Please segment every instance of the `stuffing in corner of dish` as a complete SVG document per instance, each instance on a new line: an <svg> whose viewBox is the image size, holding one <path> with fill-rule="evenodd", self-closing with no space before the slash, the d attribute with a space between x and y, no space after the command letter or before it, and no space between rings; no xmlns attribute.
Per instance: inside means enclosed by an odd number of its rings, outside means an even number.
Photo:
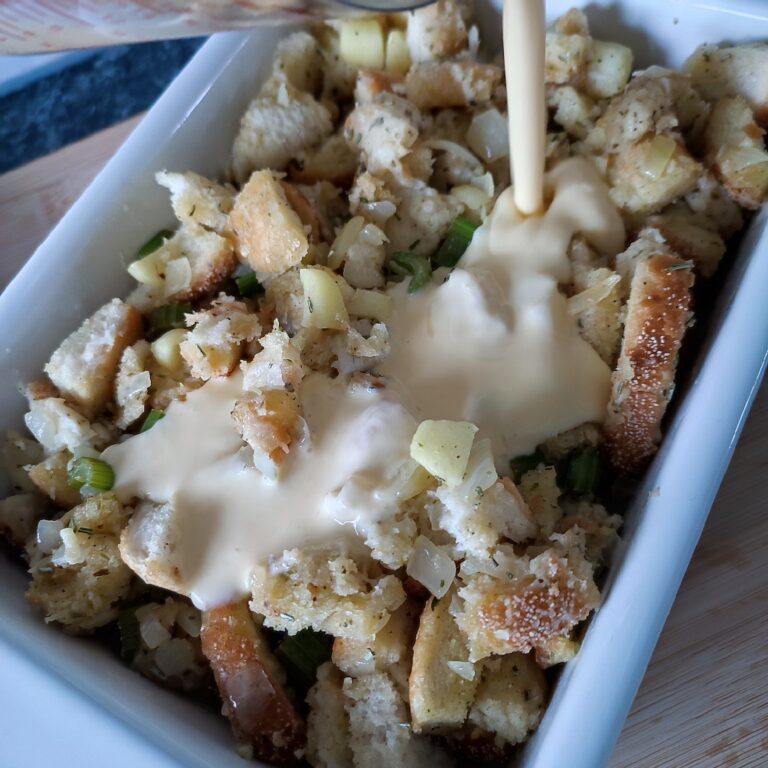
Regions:
<svg viewBox="0 0 768 768"><path fill-rule="evenodd" d="M555 668L577 655L584 623L601 602L600 583L621 525L621 487L644 470L660 444L663 415L672 397L680 348L694 315L695 286L718 280L729 245L768 192L768 162L762 125L768 120L768 88L745 73L768 66L768 45L702 46L679 73L656 66L635 73L629 48L593 39L581 11L567 12L547 36L548 169L577 156L595 168L627 231L624 247L607 254L583 235L568 243L569 277L558 286L569 317L605 376L607 405L601 418L571 426L500 462L502 449L470 419L418 419L403 413L386 372L388 357L403 348L394 324L405 303L432 294L462 268L462 257L510 181L503 65L484 51L467 5L442 0L417 12L339 22L289 34L279 43L272 71L242 117L233 145L230 178L213 180L183 169L157 170L157 182L168 189L176 223L147 242L126 269L138 284L129 297L109 300L53 351L42 378L27 385L26 432L7 435L3 460L16 494L0 502L0 531L30 566L29 603L66 632L117 638L123 660L147 678L205 701L222 701L241 755L283 766L307 762L316 767L449 764L453 756L503 763L535 730L546 708ZM217 427L241 473L218 487L228 500L245 474L264 497L280 492L296 508L289 476L327 443L363 468L333 496L311 496L338 510L381 501L379 514L356 526L357 541L328 535L283 547L253 564L236 602L203 601L181 542L197 499L184 499L189 467L141 449L144 465L170 466L184 480L163 496L166 478L125 480L131 444L182 454L167 436L224 381L236 384ZM384 468L363 441L336 445L321 423L331 400L361 415L339 417L351 436L376 408L370 440L396 463ZM251 512L278 523L282 507L266 503ZM392 422L408 437L403 446L382 438ZM203 418L194 443L214 441ZM326 477L306 471L323 491ZM208 527L211 542L225 532Z"/></svg>

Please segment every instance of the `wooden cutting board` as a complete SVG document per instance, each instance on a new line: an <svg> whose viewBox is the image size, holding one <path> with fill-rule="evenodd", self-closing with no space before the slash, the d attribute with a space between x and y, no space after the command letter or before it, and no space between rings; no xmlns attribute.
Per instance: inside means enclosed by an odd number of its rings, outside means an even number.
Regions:
<svg viewBox="0 0 768 768"><path fill-rule="evenodd" d="M768 762L768 501L768 387L762 387L705 530L612 759L609 768L766 768ZM8 281L127 136L138 121L137 117L0 177L0 290ZM595 691L591 706L599 707L600 691Z"/></svg>

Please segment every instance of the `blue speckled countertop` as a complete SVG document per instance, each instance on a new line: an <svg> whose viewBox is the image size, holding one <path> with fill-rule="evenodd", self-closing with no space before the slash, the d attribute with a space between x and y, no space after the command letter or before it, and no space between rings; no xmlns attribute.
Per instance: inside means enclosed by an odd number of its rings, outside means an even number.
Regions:
<svg viewBox="0 0 768 768"><path fill-rule="evenodd" d="M146 110L153 103L202 44L203 38L121 46L97 51L90 57L64 70L43 78L21 89L0 98L0 174Z"/></svg>

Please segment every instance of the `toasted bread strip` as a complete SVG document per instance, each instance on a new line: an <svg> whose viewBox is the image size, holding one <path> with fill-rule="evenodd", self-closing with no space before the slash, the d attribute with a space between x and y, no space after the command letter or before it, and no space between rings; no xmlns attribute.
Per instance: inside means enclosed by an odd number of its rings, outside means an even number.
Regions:
<svg viewBox="0 0 768 768"><path fill-rule="evenodd" d="M239 742L252 748L254 757L278 766L298 765L303 755L306 731L304 722L289 699L283 686L281 671L260 631L254 622L246 601L223 606L204 613L201 633L202 649L211 664L220 694L234 733Z"/></svg>
<svg viewBox="0 0 768 768"><path fill-rule="evenodd" d="M630 473L639 472L655 453L661 438L660 424L671 395L681 342L691 316L691 290L694 280L693 272L684 261L660 247L659 251L638 263L631 283L627 317L619 361L612 378L612 395L604 428L609 456L616 469Z"/></svg>

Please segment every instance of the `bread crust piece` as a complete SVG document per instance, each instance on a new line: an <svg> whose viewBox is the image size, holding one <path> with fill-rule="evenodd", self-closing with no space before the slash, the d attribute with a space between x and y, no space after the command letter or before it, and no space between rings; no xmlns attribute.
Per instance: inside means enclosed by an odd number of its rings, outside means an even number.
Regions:
<svg viewBox="0 0 768 768"><path fill-rule="evenodd" d="M680 259L667 249L660 247L660 251L638 262L631 283L627 317L619 361L612 377L612 394L604 429L608 454L613 465L621 472L639 473L655 453L661 439L660 425L671 396L681 343L691 317L691 291L694 280L693 271Z"/></svg>
<svg viewBox="0 0 768 768"><path fill-rule="evenodd" d="M245 601L223 606L204 613L201 634L203 652L210 662L223 703L234 733L240 743L252 747L254 757L278 766L291 766L300 764L304 751L306 732L305 723L293 706L283 686L281 672Z"/></svg>

